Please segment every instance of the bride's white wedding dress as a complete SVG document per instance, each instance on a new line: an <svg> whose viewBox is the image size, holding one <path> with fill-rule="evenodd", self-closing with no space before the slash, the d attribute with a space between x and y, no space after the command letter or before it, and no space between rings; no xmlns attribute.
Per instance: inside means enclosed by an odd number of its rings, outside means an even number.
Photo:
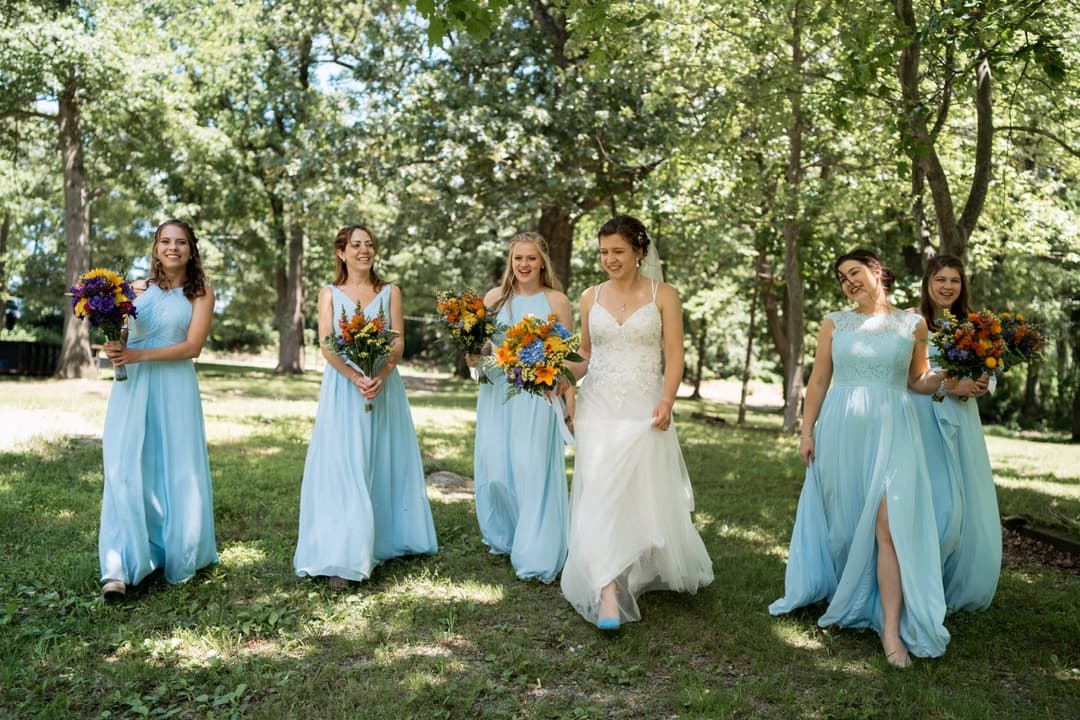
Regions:
<svg viewBox="0 0 1080 720"><path fill-rule="evenodd" d="M588 316L591 350L588 372L580 388L575 419L576 453L570 512L569 552L560 585L566 598L582 616L594 624L598 620L601 588L615 580L621 623L641 619L636 599L640 593L653 590L693 592L713 581L711 561L690 516L695 502L673 423L666 432L652 426L652 414L663 392L661 316L655 302L656 286L654 282L652 301L635 310L621 326L607 309L601 306L598 287Z"/></svg>

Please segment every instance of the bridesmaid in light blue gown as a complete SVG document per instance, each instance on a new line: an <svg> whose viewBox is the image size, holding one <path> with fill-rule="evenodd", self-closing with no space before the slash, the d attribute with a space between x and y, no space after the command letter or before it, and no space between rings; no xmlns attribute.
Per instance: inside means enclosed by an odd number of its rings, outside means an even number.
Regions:
<svg viewBox="0 0 1080 720"><path fill-rule="evenodd" d="M369 379L324 347L322 351L327 363L322 382L316 418L307 454L301 492L298 542L294 557L295 573L300 576L326 576L332 589L343 589L349 581L366 580L381 561L400 556L435 553L438 549L418 444L404 385L396 367L405 347L401 334L392 341L390 355ZM380 278L374 267L377 244L369 228L353 224L340 230L335 238L336 276L334 284L321 289L319 296L319 338L341 334L337 323L343 309L350 318L359 300L367 317L383 311L392 329L402 330L404 322L401 291ZM373 411L364 411L367 402L373 403Z"/></svg>
<svg viewBox="0 0 1080 720"><path fill-rule="evenodd" d="M557 421L563 404L552 405L542 398L524 392L504 402L507 385L505 375L496 369L487 371L491 384L479 384L474 462L476 512L483 540L493 554L507 554L518 577L551 583L560 573L567 555L568 489L562 436ZM484 305L497 312L497 322L509 327L530 313L545 319L552 312L567 329L573 328L571 306L552 272L545 239L537 233L522 233L512 238L502 283L485 294ZM573 391L566 393L566 402L572 407ZM473 356L466 359L474 367L478 359ZM498 335L493 342L502 343L503 337Z"/></svg>
<svg viewBox="0 0 1080 720"><path fill-rule="evenodd" d="M993 477L976 399L987 392L988 376L978 378L950 379L944 384L945 398L941 403L924 396L914 398L931 480L935 512L939 534L945 599L949 611L970 611L986 609L991 603L999 580L1002 552L1001 526ZM936 331L939 316L946 308L956 317L964 317L970 312L966 279L962 262L954 256L939 255L929 261L923 279L920 311L931 331ZM930 355L932 364L938 351L931 345Z"/></svg>
<svg viewBox="0 0 1080 720"><path fill-rule="evenodd" d="M201 401L193 360L199 355L210 330L215 295L205 282L195 236L189 225L177 220L167 220L154 232L150 285L134 300L139 315L130 321L127 343L106 342L105 352L116 367L127 366L129 380L112 384L103 434L104 488L99 536L99 556L103 594L110 599L123 596L128 586L136 585L158 568L169 583L183 583L205 566L217 562L211 480Z"/></svg>
<svg viewBox="0 0 1080 720"><path fill-rule="evenodd" d="M807 466L790 545L783 597L769 606L773 616L821 601L829 603L818 625L874 629L879 634L889 665L901 668L911 666L909 653L922 657L942 656L950 636L943 624L946 609L941 579L939 550L930 485L915 410L907 388L929 395L945 376L930 369L927 352L927 327L921 317L895 309L886 300L893 274L870 252L859 249L839 257L833 266L845 295L856 304L856 309L831 313L822 321L812 374L807 387L800 455Z"/></svg>

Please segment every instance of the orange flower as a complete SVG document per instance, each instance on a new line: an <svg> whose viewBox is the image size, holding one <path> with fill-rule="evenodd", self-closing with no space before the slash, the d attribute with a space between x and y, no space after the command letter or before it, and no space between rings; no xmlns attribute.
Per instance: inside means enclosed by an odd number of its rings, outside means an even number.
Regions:
<svg viewBox="0 0 1080 720"><path fill-rule="evenodd" d="M516 353L504 345L501 345L495 348L494 352L496 360L499 364L504 365L513 364L516 358Z"/></svg>
<svg viewBox="0 0 1080 720"><path fill-rule="evenodd" d="M985 361L986 367L992 369L997 367L998 361L993 357L987 357Z"/></svg>
<svg viewBox="0 0 1080 720"><path fill-rule="evenodd" d="M535 368L535 378L537 382L542 383L549 386L553 386L556 373L553 366L538 363Z"/></svg>

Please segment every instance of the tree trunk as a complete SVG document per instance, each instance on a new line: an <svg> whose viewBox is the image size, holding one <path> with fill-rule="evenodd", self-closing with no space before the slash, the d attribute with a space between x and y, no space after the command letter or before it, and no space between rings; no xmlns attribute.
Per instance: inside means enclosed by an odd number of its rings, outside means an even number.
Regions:
<svg viewBox="0 0 1080 720"><path fill-rule="evenodd" d="M744 426L747 406L748 389L751 373L751 365L754 339L756 330L756 311L761 282L755 275L754 284L754 290L752 295L747 336L746 351L745 355L737 423L739 427Z"/></svg>
<svg viewBox="0 0 1080 720"><path fill-rule="evenodd" d="M86 182L80 122L80 112L76 79L70 76L59 98L58 109L59 141L63 170L65 216L64 225L65 251L65 288L74 285L80 276L90 269L90 202ZM62 345L55 376L61 378L94 378L98 375L91 356L88 323L76 318L71 311L69 298L63 297L61 302L64 319Z"/></svg>
<svg viewBox="0 0 1080 720"><path fill-rule="evenodd" d="M1039 365L1033 362L1027 364L1026 370L1025 391L1020 410L1020 426L1026 428L1034 428L1041 414L1038 400L1039 386Z"/></svg>
<svg viewBox="0 0 1080 720"><path fill-rule="evenodd" d="M693 389L690 399L701 399L701 394L700 389L702 381L704 362L704 357L707 347L708 321L703 317L700 322L696 336L696 341L695 345L697 355L695 365Z"/></svg>
<svg viewBox="0 0 1080 720"><path fill-rule="evenodd" d="M2 223L0 223L0 304L6 305L7 295L6 256L7 251L11 225L11 212L9 211L4 214Z"/></svg>
<svg viewBox="0 0 1080 720"><path fill-rule="evenodd" d="M799 242L802 228L800 191L803 172L801 157L803 146L802 76L803 64L800 6L797 2L791 12L792 35L791 78L788 93L791 114L788 129L789 150L786 172L786 209L783 227L784 249L784 276L786 305L784 309L784 322L789 362L785 369L785 402L783 427L786 432L796 432L801 408L804 339L803 300L804 295L799 254Z"/></svg>
<svg viewBox="0 0 1080 720"><path fill-rule="evenodd" d="M302 269L304 234L303 228L298 220L294 220L289 227L288 239L283 249L285 253L284 262L277 272L278 300L279 359L275 372L286 374L302 374L304 370L304 334Z"/></svg>
<svg viewBox="0 0 1080 720"><path fill-rule="evenodd" d="M539 223L539 232L547 241L554 274L563 285L564 290L569 287L570 275L570 263L573 247L573 237L576 221L571 216L569 211L559 204L543 206Z"/></svg>
<svg viewBox="0 0 1080 720"><path fill-rule="evenodd" d="M1071 312L1072 365L1073 381L1072 422L1071 426L1072 432L1071 443L1080 443L1080 293L1073 296L1073 308Z"/></svg>
<svg viewBox="0 0 1080 720"><path fill-rule="evenodd" d="M934 129L929 124L931 115L920 89L920 57L922 48L912 0L894 0L895 15L907 33L907 45L902 49L898 65L898 73L903 100L903 111L914 160L921 170L929 187L935 211L940 241L939 252L964 258L968 242L984 206L992 174L993 114L991 73L988 56L985 52L976 64L976 89L975 106L977 121L974 167L967 199L961 217L957 220L953 197L944 167L936 150L936 141L951 99L952 90L950 81L942 88L938 116Z"/></svg>

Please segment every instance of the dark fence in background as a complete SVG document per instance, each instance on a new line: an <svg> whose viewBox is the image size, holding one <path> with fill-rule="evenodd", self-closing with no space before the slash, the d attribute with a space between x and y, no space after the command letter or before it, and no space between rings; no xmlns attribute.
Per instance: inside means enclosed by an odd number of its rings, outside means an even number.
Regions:
<svg viewBox="0 0 1080 720"><path fill-rule="evenodd" d="M50 376L54 374L60 354L61 347L59 344L27 341L0 341L0 375Z"/></svg>

